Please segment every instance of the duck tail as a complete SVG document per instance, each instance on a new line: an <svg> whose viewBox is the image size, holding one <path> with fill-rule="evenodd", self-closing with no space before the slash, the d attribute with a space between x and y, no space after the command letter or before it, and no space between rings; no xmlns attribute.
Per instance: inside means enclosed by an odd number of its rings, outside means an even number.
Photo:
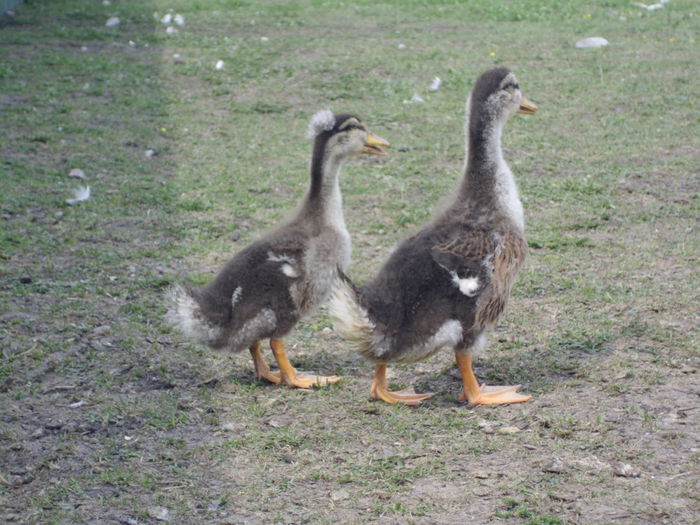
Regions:
<svg viewBox="0 0 700 525"><path fill-rule="evenodd" d="M330 314L334 321L334 327L337 333L347 341L355 351L366 357L374 356L375 338L375 324L371 321L368 311L363 305L361 290L339 269L339 275L332 293L329 304Z"/></svg>
<svg viewBox="0 0 700 525"><path fill-rule="evenodd" d="M193 290L179 285L174 285L167 290L165 296L167 307L165 319L168 324L196 342L212 346L221 335L222 331L221 327L214 325L205 318Z"/></svg>

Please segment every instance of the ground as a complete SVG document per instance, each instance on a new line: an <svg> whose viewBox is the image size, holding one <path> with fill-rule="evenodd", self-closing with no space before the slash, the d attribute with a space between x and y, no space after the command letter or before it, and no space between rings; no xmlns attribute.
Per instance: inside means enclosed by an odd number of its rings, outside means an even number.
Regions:
<svg viewBox="0 0 700 525"><path fill-rule="evenodd" d="M697 52L700 12L692 0L674 0L651 12L625 1L587 2L292 1L129 1L28 1L0 20L0 512L3 522L119 524L174 523L473 523L477 524L700 523L698 498L700 435L698 216L700 141ZM475 366L481 381L519 383L533 399L521 405L470 408L458 402L460 383L451 354L390 369L392 385L437 393L416 409L370 401L371 367L334 334L326 309L297 327L287 344L296 367L344 377L337 385L307 392L256 382L249 357L217 352L190 343L163 323L165 288L188 279L204 284L231 255L284 217L305 192L310 144L304 135L308 120L318 108L355 113L392 145L389 157L353 160L342 174L346 219L353 241L352 277L361 282L372 275L396 243L428 220L441 198L453 190L463 168L463 103L476 76L497 64L514 69L525 95L541 108L535 116L516 116L509 123L502 142L523 196L530 252L507 311ZM606 37L609 47L577 50L574 43L588 36ZM79 185L90 185L89 200L67 204ZM183 14L185 25L161 22L166 14ZM436 76L443 80L437 92L427 89Z"/></svg>

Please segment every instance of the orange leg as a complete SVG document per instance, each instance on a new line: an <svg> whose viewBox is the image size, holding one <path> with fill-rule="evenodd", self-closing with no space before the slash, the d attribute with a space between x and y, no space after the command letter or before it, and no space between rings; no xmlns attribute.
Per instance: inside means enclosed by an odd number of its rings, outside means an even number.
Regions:
<svg viewBox="0 0 700 525"><path fill-rule="evenodd" d="M272 372L269 367L263 355L260 342L256 342L249 349L254 362L257 379L264 379L275 384L279 384L281 380L279 372Z"/></svg>
<svg viewBox="0 0 700 525"><path fill-rule="evenodd" d="M433 393L421 394L416 394L412 387L396 392L389 392L386 378L387 364L377 364L375 367L375 373L371 388L372 399L380 399L391 404L402 403L411 406L419 405L424 400L433 396Z"/></svg>
<svg viewBox="0 0 700 525"><path fill-rule="evenodd" d="M291 388L309 388L313 386L323 386L340 381L341 377L335 376L319 376L311 373L299 372L292 366L287 357L284 347L283 341L278 339L270 339L270 345L280 370L279 374L282 383Z"/></svg>
<svg viewBox="0 0 700 525"><path fill-rule="evenodd" d="M456 361L462 377L463 383L463 392L459 401L468 401L471 405L488 404L504 404L524 402L529 400L532 396L520 394L516 392L520 385L511 386L489 387L482 385L480 386L473 372L471 355L464 355L458 352L455 352Z"/></svg>

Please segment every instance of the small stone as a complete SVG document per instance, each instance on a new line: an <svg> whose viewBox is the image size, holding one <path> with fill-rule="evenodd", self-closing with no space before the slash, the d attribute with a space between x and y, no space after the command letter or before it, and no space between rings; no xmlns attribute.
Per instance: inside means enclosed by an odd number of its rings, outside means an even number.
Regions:
<svg viewBox="0 0 700 525"><path fill-rule="evenodd" d="M241 234L240 230L235 230L231 235L231 239L233 242L237 242L241 238Z"/></svg>
<svg viewBox="0 0 700 525"><path fill-rule="evenodd" d="M279 415L277 416L271 416L267 419L266 423L270 426L274 428L288 427L292 423L293 419L291 416L285 415Z"/></svg>
<svg viewBox="0 0 700 525"><path fill-rule="evenodd" d="M566 502L570 502L577 501L580 497L574 493L569 493L561 491L550 493L549 497L554 500Z"/></svg>
<svg viewBox="0 0 700 525"><path fill-rule="evenodd" d="M102 325L95 328L91 331L91 335L96 336L100 336L105 335L111 332L111 326L109 325Z"/></svg>
<svg viewBox="0 0 700 525"><path fill-rule="evenodd" d="M500 426L500 423L498 422L483 420L481 420L478 424L478 426L484 433L491 434L495 432L495 427Z"/></svg>
<svg viewBox="0 0 700 525"><path fill-rule="evenodd" d="M550 463L543 467L543 472L553 473L560 474L566 472L566 467L563 461L558 458L556 458L550 462Z"/></svg>
<svg viewBox="0 0 700 525"><path fill-rule="evenodd" d="M508 426L497 429L499 430L496 431L501 434L513 434L518 433L521 431L518 427L512 426Z"/></svg>
<svg viewBox="0 0 700 525"><path fill-rule="evenodd" d="M107 28L108 27L111 28L119 26L121 20L117 17L110 17L105 24Z"/></svg>
<svg viewBox="0 0 700 525"><path fill-rule="evenodd" d="M161 507L150 507L148 510L148 514L153 518L159 521L169 521L169 512L167 508Z"/></svg>
<svg viewBox="0 0 700 525"><path fill-rule="evenodd" d="M84 171L83 170L78 168L74 168L73 170L72 168L68 175L70 177L78 178L82 180L86 180L86 176Z"/></svg>
<svg viewBox="0 0 700 525"><path fill-rule="evenodd" d="M613 468L613 472L616 476L623 477L639 477L640 473L636 471L632 465L628 464L623 464L621 463Z"/></svg>
<svg viewBox="0 0 700 525"><path fill-rule="evenodd" d="M605 38L599 37L590 37L578 41L576 44L576 48L582 49L603 47L609 45L609 42Z"/></svg>
<svg viewBox="0 0 700 525"><path fill-rule="evenodd" d="M60 421L56 420L52 420L45 424L45 428L51 430L60 430L64 425L64 423Z"/></svg>
<svg viewBox="0 0 700 525"><path fill-rule="evenodd" d="M350 495L348 491L344 489L340 489L335 491L331 492L331 500L334 501L340 501L348 499Z"/></svg>
<svg viewBox="0 0 700 525"><path fill-rule="evenodd" d="M478 479L488 479L490 476L491 475L487 472L485 471L477 471L474 473L474 477Z"/></svg>

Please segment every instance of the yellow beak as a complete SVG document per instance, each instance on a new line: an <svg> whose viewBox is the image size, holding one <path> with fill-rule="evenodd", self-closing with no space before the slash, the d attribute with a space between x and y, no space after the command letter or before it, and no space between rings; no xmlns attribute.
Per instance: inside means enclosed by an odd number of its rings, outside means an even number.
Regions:
<svg viewBox="0 0 700 525"><path fill-rule="evenodd" d="M363 153L375 155L387 155L381 148L391 146L386 140L371 133L368 133L363 150L362 151Z"/></svg>
<svg viewBox="0 0 700 525"><path fill-rule="evenodd" d="M530 115L535 113L538 109L537 106L529 101L524 97L522 97L519 108L516 113L526 114Z"/></svg>

